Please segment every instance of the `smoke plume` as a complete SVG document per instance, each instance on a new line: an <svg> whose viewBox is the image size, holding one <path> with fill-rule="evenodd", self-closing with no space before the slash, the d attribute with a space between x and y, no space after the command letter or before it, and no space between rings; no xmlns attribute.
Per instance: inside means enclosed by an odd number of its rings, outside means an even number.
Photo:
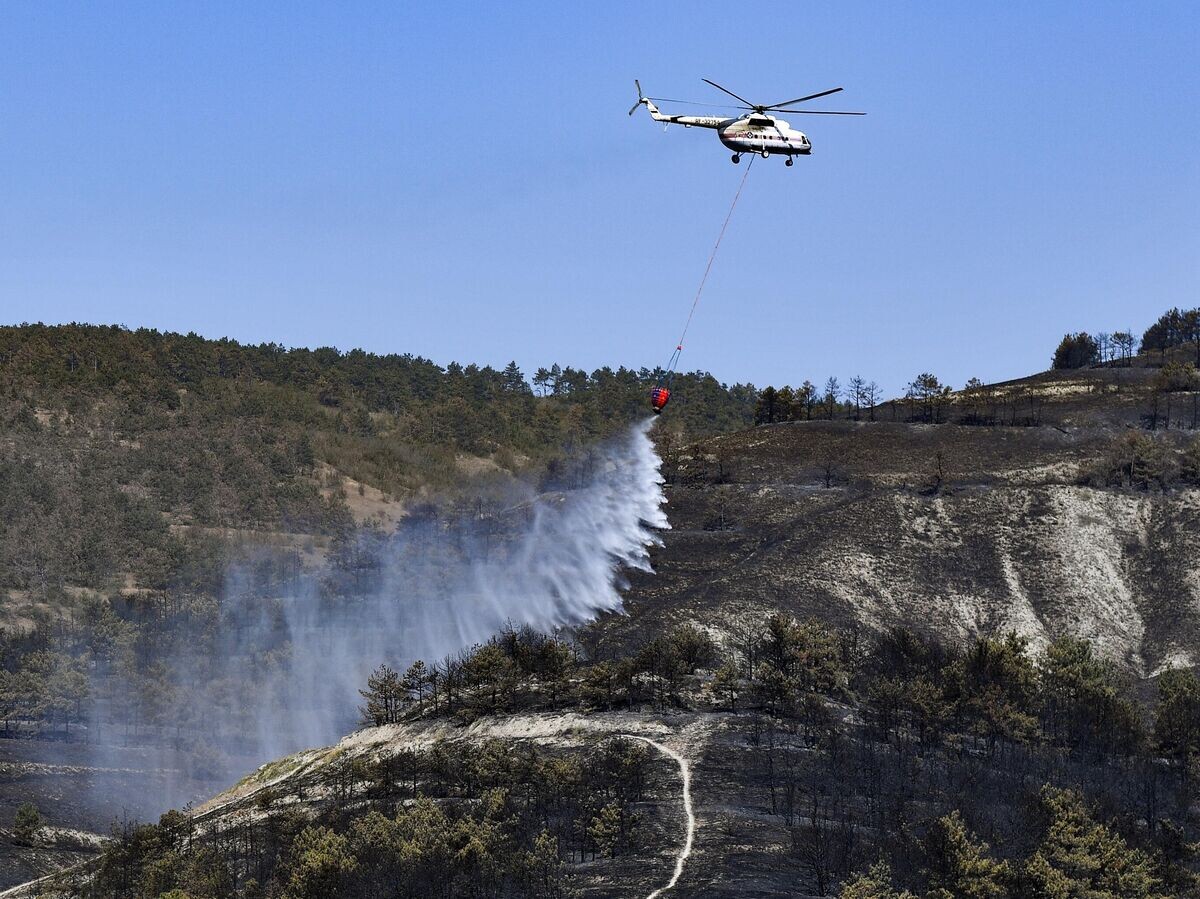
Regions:
<svg viewBox="0 0 1200 899"><path fill-rule="evenodd" d="M108 684L109 708L138 709L139 728L119 735L112 726L87 750L97 770L128 768L136 755L147 782L143 786L95 780L89 801L95 808L117 807L144 818L202 796L255 765L300 749L331 743L359 723L360 690L371 670L383 662L401 670L415 660L437 661L487 639L507 625L552 631L622 607L623 572L631 568L649 570L649 548L659 542L656 531L667 527L659 459L648 436L654 420L646 420L608 442L591 448L571 467L566 488L553 490L514 485L503 503L453 515L416 508L391 532L362 528L336 548L338 564L294 575L281 590L276 578L264 592L262 570L278 562L269 557L230 569L219 604L210 616L172 624L156 638L169 648L165 661Z"/></svg>
<svg viewBox="0 0 1200 899"><path fill-rule="evenodd" d="M621 608L622 569L649 569L648 548L657 542L655 530L667 527L658 458L649 437L652 419L590 452L588 480L576 489L538 495L530 490L496 520L459 519L406 526L382 540L363 536L355 552L365 553L364 566L372 572L373 590L343 603L331 603L313 582L279 604L290 651L290 664L279 669L281 681L262 691L251 716L257 723L257 754L267 757L334 740L352 726L355 702L370 670L383 661L400 668L417 658L434 661L489 638L507 624L548 631ZM269 643L270 633L249 634L251 641ZM259 626L269 630L275 623L263 620Z"/></svg>

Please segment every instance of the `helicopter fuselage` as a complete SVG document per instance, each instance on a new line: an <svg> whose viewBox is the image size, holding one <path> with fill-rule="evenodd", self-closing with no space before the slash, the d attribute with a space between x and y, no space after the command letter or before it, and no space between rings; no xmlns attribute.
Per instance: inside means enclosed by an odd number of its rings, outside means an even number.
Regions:
<svg viewBox="0 0 1200 899"><path fill-rule="evenodd" d="M811 155L811 144L805 134L792 128L788 122L771 115L757 112L732 118L707 116L671 115L662 114L650 100L643 98L638 101L647 107L653 120L668 124L678 124L687 127L698 127L716 130L720 141L728 148L734 151L735 161L744 153L787 156L789 166L794 155Z"/></svg>
<svg viewBox="0 0 1200 899"><path fill-rule="evenodd" d="M806 135L791 128L788 122L767 116L745 116L717 127L718 137L725 146L739 153L759 153L763 155L811 155L811 145Z"/></svg>

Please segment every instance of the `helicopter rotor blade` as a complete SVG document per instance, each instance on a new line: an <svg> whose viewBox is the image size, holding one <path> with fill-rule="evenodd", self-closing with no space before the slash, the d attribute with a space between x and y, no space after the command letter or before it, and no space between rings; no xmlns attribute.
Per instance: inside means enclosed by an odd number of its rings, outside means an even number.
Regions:
<svg viewBox="0 0 1200 899"><path fill-rule="evenodd" d="M702 107L727 109L736 108L749 109L752 107L739 106L732 104L716 104L671 98L649 97L647 99L657 102L677 103Z"/></svg>
<svg viewBox="0 0 1200 899"><path fill-rule="evenodd" d="M776 113L801 114L832 115L854 115L859 116L868 114L864 112L830 111L807 110L785 109L771 108L769 112Z"/></svg>
<svg viewBox="0 0 1200 899"><path fill-rule="evenodd" d="M753 104L749 101L716 83L706 78L702 78L702 80L714 87L746 104L750 109L758 110L762 108Z"/></svg>
<svg viewBox="0 0 1200 899"><path fill-rule="evenodd" d="M631 108L627 114L631 117L641 104L642 106L643 96L639 80L635 78L635 86L637 91L638 99L636 103Z"/></svg>
<svg viewBox="0 0 1200 899"><path fill-rule="evenodd" d="M832 89L787 101L785 101L762 108L769 110L791 105L830 95L842 91L842 87Z"/></svg>

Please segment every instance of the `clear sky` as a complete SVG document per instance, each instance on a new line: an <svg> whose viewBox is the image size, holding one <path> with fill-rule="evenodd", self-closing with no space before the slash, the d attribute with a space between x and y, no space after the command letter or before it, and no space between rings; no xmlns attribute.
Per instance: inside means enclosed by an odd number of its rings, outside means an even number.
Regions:
<svg viewBox="0 0 1200 899"><path fill-rule="evenodd" d="M658 127L640 110L628 119L636 76L651 95L720 102L705 76L766 104L842 84L846 92L811 107L868 110L867 117L790 116L815 149L788 170L779 158L756 161L690 333L682 367L707 369L722 380L775 384L859 373L893 390L925 369L957 386L973 375L994 381L1043 368L1063 331L1142 329L1170 305L1200 305L1200 10L1198 2L677 3L76 3L10 1L0 5L0 320L116 322L293 345L330 345L491 364L656 365L669 355L741 172L710 131Z"/></svg>

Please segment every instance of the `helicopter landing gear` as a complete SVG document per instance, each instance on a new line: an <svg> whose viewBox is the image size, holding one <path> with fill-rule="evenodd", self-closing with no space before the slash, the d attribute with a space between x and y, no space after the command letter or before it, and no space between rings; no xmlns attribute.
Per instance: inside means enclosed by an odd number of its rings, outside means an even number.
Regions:
<svg viewBox="0 0 1200 899"><path fill-rule="evenodd" d="M785 160L785 166L791 167L794 163L792 156L788 156Z"/></svg>
<svg viewBox="0 0 1200 899"><path fill-rule="evenodd" d="M741 155L738 153L734 153L731 157L731 161L735 164L741 163L740 162Z"/></svg>
<svg viewBox="0 0 1200 899"><path fill-rule="evenodd" d="M761 152L761 156L765 159L769 157L769 151L765 149L764 148Z"/></svg>

